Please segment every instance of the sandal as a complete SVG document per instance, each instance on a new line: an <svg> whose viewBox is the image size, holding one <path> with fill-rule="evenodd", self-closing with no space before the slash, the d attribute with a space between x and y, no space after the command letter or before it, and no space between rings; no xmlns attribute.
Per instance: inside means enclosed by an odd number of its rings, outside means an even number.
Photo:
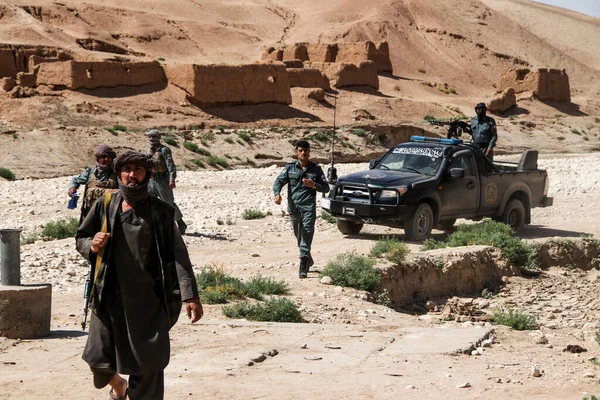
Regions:
<svg viewBox="0 0 600 400"><path fill-rule="evenodd" d="M111 391L109 393L109 400L126 400L128 395L128 388L127 388L124 396L119 396L115 394L114 395L112 388Z"/></svg>

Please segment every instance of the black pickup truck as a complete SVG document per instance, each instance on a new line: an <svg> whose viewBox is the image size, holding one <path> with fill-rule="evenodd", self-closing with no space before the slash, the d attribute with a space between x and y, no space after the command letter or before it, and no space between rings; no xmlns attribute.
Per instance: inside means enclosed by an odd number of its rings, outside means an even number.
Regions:
<svg viewBox="0 0 600 400"><path fill-rule="evenodd" d="M445 139L413 136L410 142L402 143L389 150L381 159L370 161L370 170L341 177L327 197L322 199L321 206L336 218L338 230L345 234L358 234L365 223L403 228L408 240L420 241L429 237L433 228L445 230L451 228L458 218L478 220L486 216L510 225L516 233L531 220L530 208L552 206L553 199L547 196L548 186L547 171L537 169L538 152L534 150L525 150L519 163L493 162L473 144L457 139Z"/></svg>

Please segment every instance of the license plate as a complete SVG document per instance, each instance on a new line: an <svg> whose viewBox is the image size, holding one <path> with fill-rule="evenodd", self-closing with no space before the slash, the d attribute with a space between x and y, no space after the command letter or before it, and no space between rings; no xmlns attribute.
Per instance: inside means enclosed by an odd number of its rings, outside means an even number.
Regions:
<svg viewBox="0 0 600 400"><path fill-rule="evenodd" d="M322 208L329 210L331 205L331 200L328 198L322 198L321 200L321 204Z"/></svg>
<svg viewBox="0 0 600 400"><path fill-rule="evenodd" d="M347 215L351 215L354 216L356 211L355 212L355 208L344 208L343 211L343 213Z"/></svg>

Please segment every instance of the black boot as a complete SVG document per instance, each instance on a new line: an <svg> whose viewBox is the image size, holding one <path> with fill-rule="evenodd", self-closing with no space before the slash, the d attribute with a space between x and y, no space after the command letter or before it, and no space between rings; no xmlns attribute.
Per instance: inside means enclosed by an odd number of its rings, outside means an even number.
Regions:
<svg viewBox="0 0 600 400"><path fill-rule="evenodd" d="M187 225L183 220L179 220L178 222L177 220L177 225L180 232L182 236L185 235L186 229L187 229Z"/></svg>
<svg viewBox="0 0 600 400"><path fill-rule="evenodd" d="M307 278L307 274L309 269L309 258L307 257L303 257L300 259L299 274L299 278L302 279Z"/></svg>

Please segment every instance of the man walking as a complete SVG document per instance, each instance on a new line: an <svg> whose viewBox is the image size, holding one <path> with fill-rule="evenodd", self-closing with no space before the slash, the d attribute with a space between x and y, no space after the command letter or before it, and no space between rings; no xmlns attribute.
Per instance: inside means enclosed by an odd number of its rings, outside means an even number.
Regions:
<svg viewBox="0 0 600 400"><path fill-rule="evenodd" d="M97 199L104 195L107 190L116 190L118 187L118 180L113 168L113 162L116 154L112 148L105 144L101 144L95 149L96 167L92 169L88 168L78 176L72 178L68 192L68 196L72 198L75 191L82 185L86 185L81 206L81 210L80 223L84 220L92 205Z"/></svg>
<svg viewBox="0 0 600 400"><path fill-rule="evenodd" d="M495 119L486 115L487 108L484 102L480 102L475 106L476 116L472 118L471 125L463 130L472 135L474 141L484 154L493 160L493 149L497 141L497 131Z"/></svg>
<svg viewBox="0 0 600 400"><path fill-rule="evenodd" d="M275 204L281 204L281 191L284 185L288 184L288 209L295 236L298 243L300 259L299 278L306 278L309 269L314 263L311 253L311 247L316 219L316 192L328 193L329 186L320 165L310 161L310 146L307 141L301 140L296 145L297 160L286 164L281 174L277 177L273 187Z"/></svg>
<svg viewBox="0 0 600 400"><path fill-rule="evenodd" d="M96 202L79 228L76 238L78 252L96 266L91 306L92 312L88 339L82 356L91 368L96 389L111 385L110 399L159 400L164 398L164 368L168 365L170 357L169 331L178 319L183 300L186 304L187 315L194 323L202 317L203 312L189 256L181 235L175 226L174 209L164 202L148 194L148 184L154 161L150 155L133 152L127 152L116 159L115 168L119 181L119 191L104 196ZM129 382L122 378L120 374L129 375Z"/></svg>
<svg viewBox="0 0 600 400"><path fill-rule="evenodd" d="M183 220L181 211L174 201L173 189L176 189L176 177L177 173L176 166L173 160L171 150L162 144L160 138L160 132L154 129L147 132L146 135L148 137L150 148L150 153L153 154L156 161L156 166L152 175L149 185L150 194L154 195L170 205L175 209L175 220L179 229L181 234L185 234L187 226Z"/></svg>

